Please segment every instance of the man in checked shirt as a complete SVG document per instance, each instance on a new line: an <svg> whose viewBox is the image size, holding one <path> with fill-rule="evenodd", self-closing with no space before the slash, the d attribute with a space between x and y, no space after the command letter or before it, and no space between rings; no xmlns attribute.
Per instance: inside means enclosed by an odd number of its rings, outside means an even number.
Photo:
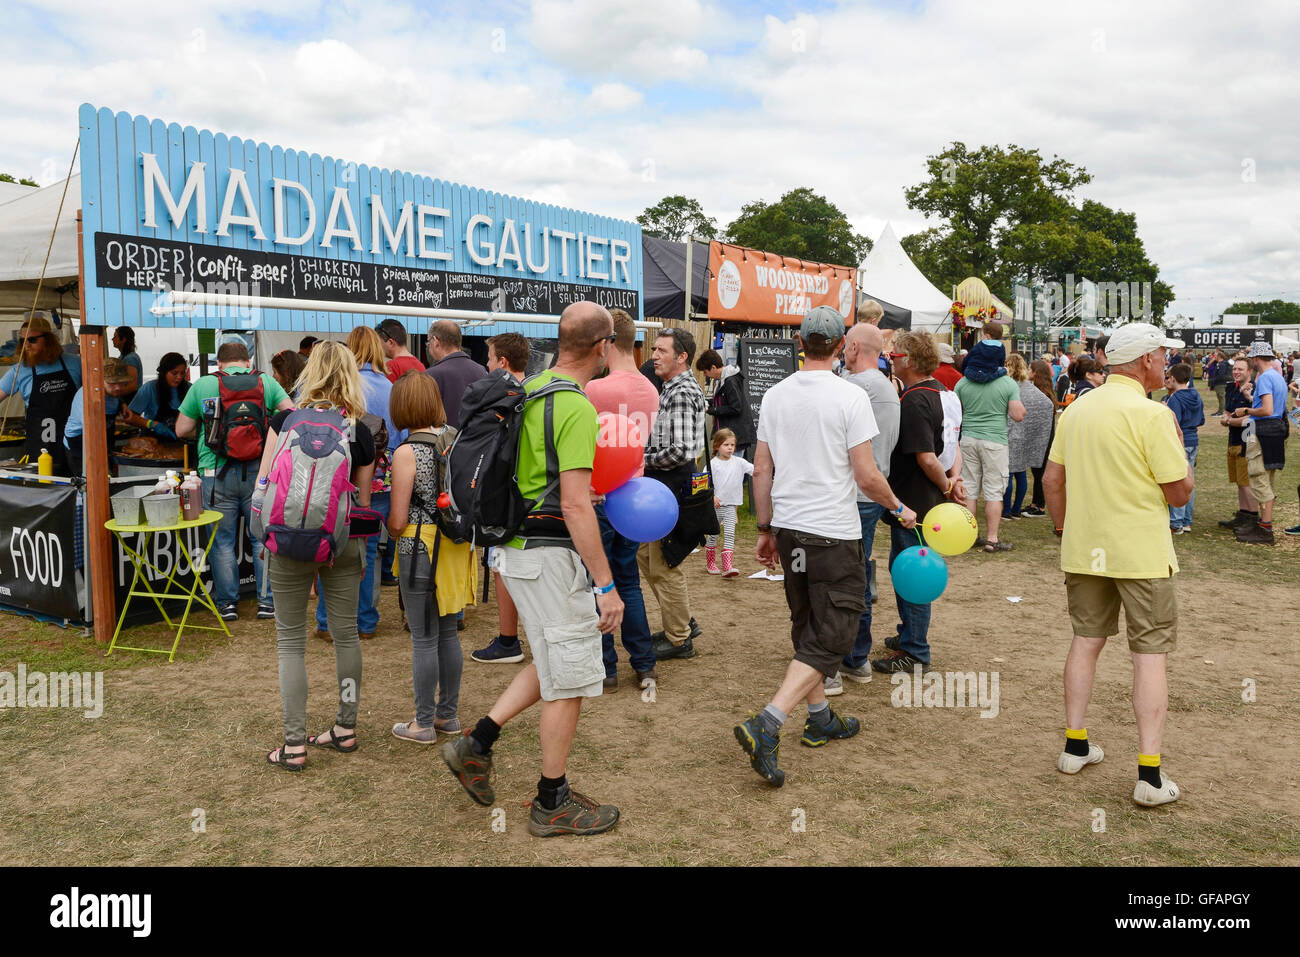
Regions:
<svg viewBox="0 0 1300 957"><path fill-rule="evenodd" d="M680 499L688 494L696 458L704 447L704 418L706 403L702 391L690 371L696 348L692 335L682 328L665 328L658 335L652 352L655 372L664 383L660 398L658 415L652 428L645 452L645 476L663 482ZM685 572L681 563L671 569L664 560L661 541L641 544L637 556L641 578L649 584L660 607L664 630L653 636L656 660L694 657L693 638L701 633L690 612Z"/></svg>

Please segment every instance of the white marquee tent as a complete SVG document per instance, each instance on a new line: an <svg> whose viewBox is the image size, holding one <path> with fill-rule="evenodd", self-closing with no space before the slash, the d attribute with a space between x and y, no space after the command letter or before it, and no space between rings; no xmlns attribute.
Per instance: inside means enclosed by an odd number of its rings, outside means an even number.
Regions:
<svg viewBox="0 0 1300 957"><path fill-rule="evenodd" d="M909 328L916 331L936 332L946 327L952 299L938 289L925 277L906 254L890 224L887 224L859 269L859 287L864 295L879 302L886 308L886 320L894 318L894 322L882 322L882 327L889 325L896 327L905 323L900 314L910 314Z"/></svg>
<svg viewBox="0 0 1300 957"><path fill-rule="evenodd" d="M69 185L61 216L58 209L65 189L63 180L42 189L0 183L0 312L20 312L31 309L48 249L49 255L38 309L61 308L75 313L78 306L75 284L78 272L76 233L76 214L80 201L80 175L74 175ZM57 216L58 222L52 250L49 239Z"/></svg>

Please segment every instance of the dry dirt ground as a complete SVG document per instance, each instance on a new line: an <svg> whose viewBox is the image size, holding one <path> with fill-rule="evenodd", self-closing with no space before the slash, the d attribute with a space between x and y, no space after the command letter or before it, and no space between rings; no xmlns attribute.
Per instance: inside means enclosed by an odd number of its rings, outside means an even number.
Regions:
<svg viewBox="0 0 1300 957"><path fill-rule="evenodd" d="M620 691L586 703L568 775L578 789L623 809L615 830L596 838L540 840L526 834L526 808L540 772L535 709L505 730L494 754L498 813L473 804L446 770L436 751L394 739L389 727L412 716L410 651L393 588L383 589L379 637L363 646L365 668L357 754L311 750L306 773L289 775L263 763L281 735L273 622L252 621L249 602L230 639L187 638L175 664L118 662L105 676L105 710L96 721L60 709L0 712L5 772L0 778L0 861L11 864L749 864L1279 864L1300 862L1300 774L1295 617L1300 540L1283 540L1274 551L1233 545L1210 525L1231 506L1208 492L1198 502L1198 534L1178 540L1187 565L1179 580L1180 640L1169 661L1171 704L1163 760L1185 797L1166 809L1142 810L1131 804L1137 745L1129 691L1132 667L1122 638L1113 640L1101 660L1088 726L1108 757L1074 778L1054 770L1062 736L1061 669L1070 634L1049 520L1021 520L1003 534L1019 547L1004 555L968 554L950 561L951 585L935 606L932 637L936 670L999 673L998 715L981 718L978 708L893 708L888 678L847 686L833 706L862 720L862 734L815 751L797 745L804 714L791 715L780 754L788 783L774 791L752 773L731 728L769 699L789 662L788 617L780 584L707 576L700 552L687 561L694 614L705 629L695 660L662 663L656 700L642 700L623 661ZM519 667L465 662L461 722L472 725ZM333 716L334 662L330 644L310 642L309 731L327 728ZM0 642L0 669L33 659L74 637L42 626L35 639ZM467 654L497 633L494 604L472 609L462 642ZM894 628L892 593L884 572L876 612L876 643ZM742 530L741 569L754 572L752 526ZM1296 522L1294 501L1284 492L1281 521ZM1220 484L1217 451L1204 482Z"/></svg>

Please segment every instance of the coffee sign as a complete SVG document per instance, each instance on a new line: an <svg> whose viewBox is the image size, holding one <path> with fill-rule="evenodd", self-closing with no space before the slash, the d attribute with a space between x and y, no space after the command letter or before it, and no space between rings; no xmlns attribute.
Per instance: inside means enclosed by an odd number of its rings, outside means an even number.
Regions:
<svg viewBox="0 0 1300 957"><path fill-rule="evenodd" d="M1200 350L1221 348L1230 351L1249 347L1253 342L1261 340L1273 344L1273 330L1268 327L1239 327L1185 328L1171 331L1171 335L1182 340L1187 347Z"/></svg>

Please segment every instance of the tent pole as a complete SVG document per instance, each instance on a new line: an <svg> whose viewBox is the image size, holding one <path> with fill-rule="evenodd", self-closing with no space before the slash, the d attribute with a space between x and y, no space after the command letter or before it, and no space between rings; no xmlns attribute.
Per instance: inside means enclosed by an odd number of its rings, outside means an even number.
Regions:
<svg viewBox="0 0 1300 957"><path fill-rule="evenodd" d="M109 644L113 633L116 616L112 569L111 535L104 527L110 516L108 469L108 446L103 375L104 327L84 325L86 317L83 225L81 211L77 211L77 231L80 313L82 320L80 343L82 370L85 517L86 521L85 552L88 591L92 609L95 638L98 644Z"/></svg>
<svg viewBox="0 0 1300 957"><path fill-rule="evenodd" d="M684 316L684 321L690 321L692 317L692 293L694 233L688 233L685 266L685 278L684 285L685 289Z"/></svg>

